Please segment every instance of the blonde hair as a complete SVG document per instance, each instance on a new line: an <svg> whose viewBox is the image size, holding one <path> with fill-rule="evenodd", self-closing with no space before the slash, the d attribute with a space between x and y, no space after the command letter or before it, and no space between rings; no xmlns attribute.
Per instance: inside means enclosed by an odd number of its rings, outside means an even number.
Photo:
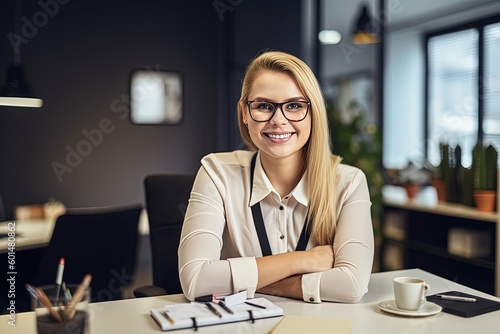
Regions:
<svg viewBox="0 0 500 334"><path fill-rule="evenodd" d="M258 149L252 141L245 125L242 117L252 85L257 75L264 71L276 71L290 75L295 82L306 99L310 101L311 127L310 138L303 148L305 169L306 189L309 200L309 206L308 217L311 240L318 245L331 245L335 234L337 219L335 195L336 168L341 159L331 153L328 122L325 102L318 81L308 66L301 60L296 57L286 53L274 51L270 51L261 54L254 58L247 67L242 87L241 95L238 105L238 124L241 136L246 145L252 150Z"/></svg>

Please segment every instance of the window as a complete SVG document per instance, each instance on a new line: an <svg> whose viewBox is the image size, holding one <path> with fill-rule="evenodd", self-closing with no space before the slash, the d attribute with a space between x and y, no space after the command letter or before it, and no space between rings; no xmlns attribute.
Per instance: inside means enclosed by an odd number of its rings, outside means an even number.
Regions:
<svg viewBox="0 0 500 334"><path fill-rule="evenodd" d="M462 164L467 167L472 164L472 149L477 142L481 141L485 144L494 144L499 150L500 146L500 63L494 59L500 52L500 23L479 22L458 30L430 35L427 39L427 157L432 164L437 165L441 159L439 147L439 143L447 143L452 146L460 145L462 153Z"/></svg>
<svg viewBox="0 0 500 334"><path fill-rule="evenodd" d="M482 125L484 140L484 144L492 144L498 148L500 147L500 65L499 61L500 49L500 22L486 26L484 30L484 53L485 59L483 92L484 90L484 113Z"/></svg>

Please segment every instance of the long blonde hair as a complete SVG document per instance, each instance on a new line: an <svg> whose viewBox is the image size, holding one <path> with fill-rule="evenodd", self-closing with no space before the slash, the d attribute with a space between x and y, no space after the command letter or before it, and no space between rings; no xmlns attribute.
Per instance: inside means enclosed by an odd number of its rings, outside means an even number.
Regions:
<svg viewBox="0 0 500 334"><path fill-rule="evenodd" d="M311 104L310 108L311 118L311 133L308 141L303 148L305 168L306 190L309 200L309 206L308 217L311 240L318 245L332 245L337 222L335 191L336 168L341 159L331 153L327 112L325 102L318 81L308 66L301 60L296 57L286 53L274 51L269 51L259 55L251 61L247 68L243 82L240 100L238 104L238 124L241 136L247 147L253 150L258 149L252 141L243 120L244 107L249 95L250 90L257 75L263 71L270 70L285 73L291 76L304 96Z"/></svg>

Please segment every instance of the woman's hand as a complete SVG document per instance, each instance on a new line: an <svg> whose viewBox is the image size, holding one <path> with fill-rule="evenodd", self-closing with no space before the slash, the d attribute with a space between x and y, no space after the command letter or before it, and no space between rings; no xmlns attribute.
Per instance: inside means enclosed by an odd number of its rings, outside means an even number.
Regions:
<svg viewBox="0 0 500 334"><path fill-rule="evenodd" d="M262 266L263 262L261 257L257 262L261 264L259 267L259 277L258 292L273 295L302 299L302 295L301 280L302 274L329 270L333 267L334 259L332 246L318 246L309 250L286 253L275 256L268 257L264 260L272 261L272 266ZM273 276L275 280L277 274L283 275L277 281L273 281ZM288 276L287 270L292 270L293 274ZM267 273L262 272L267 269ZM282 268L279 266L285 266Z"/></svg>

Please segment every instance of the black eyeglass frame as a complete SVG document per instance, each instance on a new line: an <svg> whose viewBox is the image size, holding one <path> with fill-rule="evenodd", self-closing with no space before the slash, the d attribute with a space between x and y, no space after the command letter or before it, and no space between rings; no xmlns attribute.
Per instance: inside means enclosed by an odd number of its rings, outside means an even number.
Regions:
<svg viewBox="0 0 500 334"><path fill-rule="evenodd" d="M253 100L249 101L246 101L247 106L250 116L254 122L267 122L271 120L274 116L279 107L284 117L290 122L298 122L302 121L307 117L310 107L311 103L307 101L302 100L294 101L289 101L280 103L276 103L268 101L257 100ZM259 102L268 103L274 106L274 110L268 120L258 120L254 119L251 111L250 104L254 102ZM303 118L299 120L292 120L288 118L287 117L282 107L285 104L292 103L296 102L306 103L307 107L306 113L305 114Z"/></svg>

